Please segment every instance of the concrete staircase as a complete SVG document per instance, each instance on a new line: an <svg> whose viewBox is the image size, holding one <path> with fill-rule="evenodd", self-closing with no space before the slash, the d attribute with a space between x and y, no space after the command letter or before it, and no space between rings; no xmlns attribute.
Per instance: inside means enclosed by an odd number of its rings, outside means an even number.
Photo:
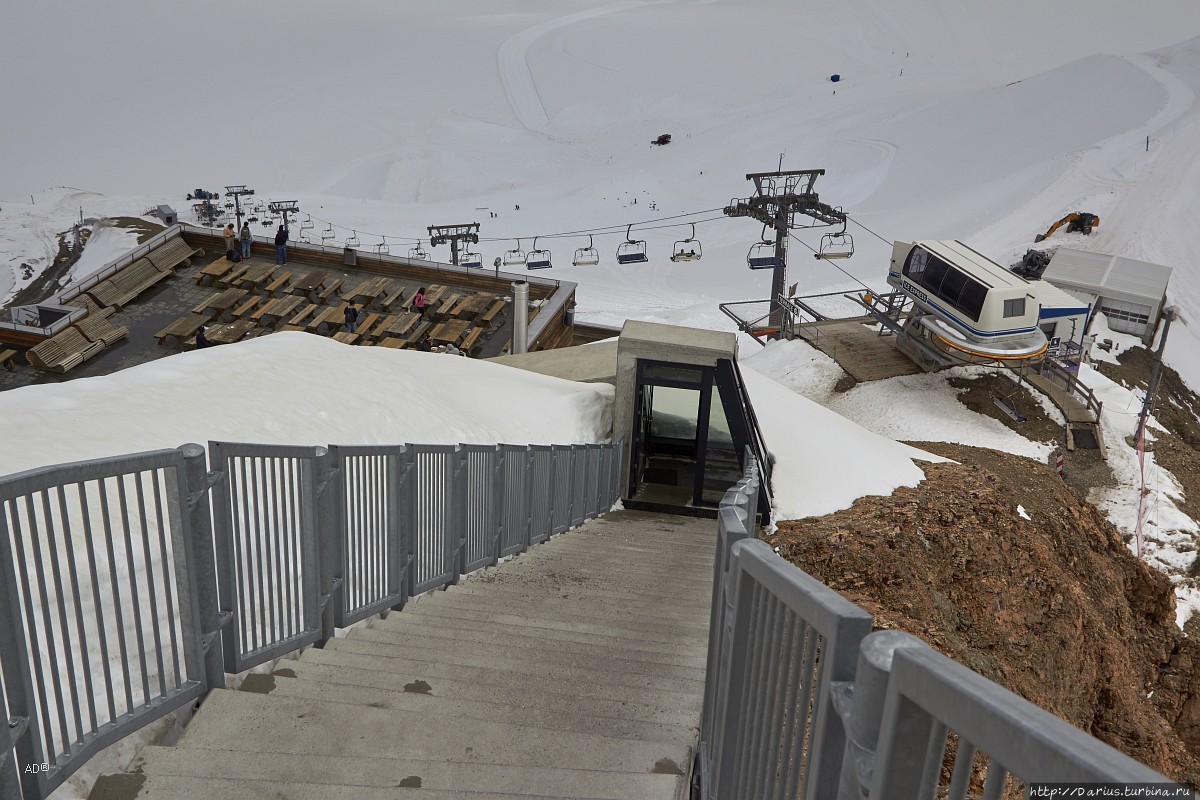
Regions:
<svg viewBox="0 0 1200 800"><path fill-rule="evenodd" d="M702 698L715 527L713 521L627 511L602 517L447 590L427 595L404 610L278 665L272 673L249 675L239 691L214 690L175 747L145 747L125 773L101 776L92 790L91 799L239 800L264 796L279 800L403 800L575 798L622 800L679 800L686 796L685 778L696 739Z"/></svg>

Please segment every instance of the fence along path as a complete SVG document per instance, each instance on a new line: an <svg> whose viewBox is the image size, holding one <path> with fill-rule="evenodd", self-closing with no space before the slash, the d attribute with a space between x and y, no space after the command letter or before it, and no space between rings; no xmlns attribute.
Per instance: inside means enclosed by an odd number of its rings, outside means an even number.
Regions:
<svg viewBox="0 0 1200 800"><path fill-rule="evenodd" d="M682 798L702 705L713 547L711 521L624 511L610 514L448 589L426 595L410 607L277 664L270 674L250 674L239 691L217 690L210 695L175 747L146 747L125 774L101 777L91 797L215 800L264 796L302 799L447 798L599 798Z"/></svg>

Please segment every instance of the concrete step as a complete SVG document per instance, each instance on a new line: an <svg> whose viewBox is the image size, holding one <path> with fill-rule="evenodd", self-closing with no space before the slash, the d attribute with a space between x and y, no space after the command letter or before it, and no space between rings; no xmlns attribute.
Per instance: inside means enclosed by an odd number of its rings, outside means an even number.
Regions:
<svg viewBox="0 0 1200 800"><path fill-rule="evenodd" d="M533 653L528 657L516 656L502 657L486 650L468 650L464 648L434 649L426 645L408 646L375 641L354 631L348 638L333 640L324 648L420 663L436 662L441 665L483 668L522 674L531 678L557 677L564 680L605 680L611 683L630 686L653 685L702 692L704 671L678 667L661 667L616 659L588 659L554 658L548 653Z"/></svg>
<svg viewBox="0 0 1200 800"><path fill-rule="evenodd" d="M481 667L476 667L400 658L389 658L342 647L338 643L346 640L335 640L322 649L310 649L301 656L302 661L400 673L431 685L436 692L442 681L468 682L483 685L491 684L525 692L531 697L542 690L564 694L574 692L583 696L638 703L655 701L670 706L694 707L698 710L703 695L690 682L684 684L671 680L651 679L644 676L615 675L595 672L582 681L576 674L559 673L541 670L536 673Z"/></svg>
<svg viewBox="0 0 1200 800"><path fill-rule="evenodd" d="M626 672L634 674L675 678L703 683L705 663L682 665L633 658L619 650L595 648L590 652L569 652L554 643L527 643L506 645L493 642L484 643L414 635L401 635L368 627L351 630L344 641L366 642L391 648L386 654L404 657L415 652L425 659L433 654L447 663L458 663L523 670L533 666L576 670L589 669Z"/></svg>
<svg viewBox="0 0 1200 800"><path fill-rule="evenodd" d="M616 619L627 625L636 625L640 628L690 631L702 636L706 634L709 617L707 604L699 601L688 612L638 604L626 604L622 606L603 606L583 600L546 595L541 598L522 598L492 596L477 593L456 591L456 586L433 595L423 602L427 604L475 609L487 609L520 616L535 616L540 619L608 623ZM414 605L413 612L420 613L419 603Z"/></svg>
<svg viewBox="0 0 1200 800"><path fill-rule="evenodd" d="M406 608L404 613L433 623L443 617L489 622L498 627L519 627L542 628L600 636L639 639L646 642L657 642L672 646L681 640L693 647L707 642L707 627L698 625L688 626L641 626L632 621L628 624L606 623L579 619L575 620L549 619L537 616L532 612L525 614L500 613L496 608L484 609L455 602L437 602L435 598L414 604L411 608ZM703 613L702 617L707 624L708 615Z"/></svg>
<svg viewBox="0 0 1200 800"><path fill-rule="evenodd" d="M325 787L354 787L364 792L357 797L409 800L414 789L443 794L475 792L481 795L528 796L537 792L556 798L603 798L607 800L630 800L654 797L672 798L681 779L673 774L638 774L579 770L555 767L515 767L503 765L387 758L359 758L340 756L247 753L235 751L182 748L146 747L132 763L131 770L149 776L210 777L218 764L221 779L282 783L314 784Z"/></svg>
<svg viewBox="0 0 1200 800"><path fill-rule="evenodd" d="M266 753L281 753L378 758L403 757L416 760L459 761L520 766L546 766L569 765L573 768L649 774L665 759L677 765L687 765L691 748L671 742L637 741L475 720L466 725L461 718L438 718L414 713L222 690L212 692L182 737L178 746Z"/></svg>
<svg viewBox="0 0 1200 800"><path fill-rule="evenodd" d="M376 620L370 623L369 630L388 634L398 645L413 640L444 640L448 643L466 643L513 647L543 647L550 645L561 652L569 653L611 655L625 659L698 668L705 668L707 649L697 646L684 651L680 648L668 650L651 646L631 647L638 643L628 640L610 641L584 635L582 642L519 634L511 630L482 629L476 630L447 627L443 625L431 625L419 620L408 619L402 614L395 614L388 621Z"/></svg>
<svg viewBox="0 0 1200 800"><path fill-rule="evenodd" d="M421 675L347 666L343 663L323 663L317 656L328 655L336 661L336 652L313 651L313 655L303 660L291 660L277 667L272 674L340 685L358 686L388 691L413 693L456 700L516 706L563 716L574 715L612 717L694 729L698 723L695 695L661 695L650 693L640 696L625 689L619 690L621 698L617 699L579 694L572 686L540 682L535 693L529 690L527 681L518 686L493 683L487 685L442 678L432 682Z"/></svg>
<svg viewBox="0 0 1200 800"><path fill-rule="evenodd" d="M376 788L357 786L338 786L323 784L182 776L122 774L101 776L94 786L88 800L212 800L247 800L251 798L268 798L272 800L518 800L556 800L559 795L501 793L493 792L476 793L453 790L444 791L413 788ZM673 798L675 794L662 794L662 799Z"/></svg>
<svg viewBox="0 0 1200 800"><path fill-rule="evenodd" d="M348 705L356 705L410 712L430 717L461 719L466 726L477 720L526 726L546 730L588 733L614 738L648 741L675 742L688 747L695 742L698 731L696 727L673 726L614 717L606 717L576 713L570 714L542 711L528 704L519 705L463 700L448 695L435 696L418 692L389 690L288 677L277 674L251 674L240 687L242 691L251 691L278 696Z"/></svg>

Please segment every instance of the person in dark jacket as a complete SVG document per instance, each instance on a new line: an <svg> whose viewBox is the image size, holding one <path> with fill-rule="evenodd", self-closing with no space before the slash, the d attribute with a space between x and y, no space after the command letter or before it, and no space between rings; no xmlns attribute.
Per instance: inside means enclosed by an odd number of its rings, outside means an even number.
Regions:
<svg viewBox="0 0 1200 800"><path fill-rule="evenodd" d="M286 246L289 236L288 231L283 225L279 225L274 239L276 251L276 265L286 265L286 256L287 258Z"/></svg>
<svg viewBox="0 0 1200 800"><path fill-rule="evenodd" d="M344 330L350 333L355 333L357 326L359 313L353 304L348 304L344 311L345 323Z"/></svg>
<svg viewBox="0 0 1200 800"><path fill-rule="evenodd" d="M424 337L421 341L416 347L415 349L422 352L432 352L432 345L428 337Z"/></svg>
<svg viewBox="0 0 1200 800"><path fill-rule="evenodd" d="M197 349L207 348L213 346L213 343L206 338L205 332L206 328L202 326L198 330L196 334L196 345Z"/></svg>
<svg viewBox="0 0 1200 800"><path fill-rule="evenodd" d="M252 236L249 220L243 224L240 234L241 254L243 260L251 258Z"/></svg>

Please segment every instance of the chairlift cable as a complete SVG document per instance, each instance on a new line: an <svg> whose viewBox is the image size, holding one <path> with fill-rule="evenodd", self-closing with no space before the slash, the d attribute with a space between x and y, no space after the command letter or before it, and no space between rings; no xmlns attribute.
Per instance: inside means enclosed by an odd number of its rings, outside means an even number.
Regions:
<svg viewBox="0 0 1200 800"><path fill-rule="evenodd" d="M880 235L848 215L846 217L848 220L882 241L886 244L891 245L895 242Z"/></svg>
<svg viewBox="0 0 1200 800"><path fill-rule="evenodd" d="M856 283L869 292L875 292L875 290L868 286L856 277L837 264L831 261L825 261L830 264ZM790 237L804 246L814 253L818 253L818 251L806 242L805 242L794 234L789 233Z"/></svg>

